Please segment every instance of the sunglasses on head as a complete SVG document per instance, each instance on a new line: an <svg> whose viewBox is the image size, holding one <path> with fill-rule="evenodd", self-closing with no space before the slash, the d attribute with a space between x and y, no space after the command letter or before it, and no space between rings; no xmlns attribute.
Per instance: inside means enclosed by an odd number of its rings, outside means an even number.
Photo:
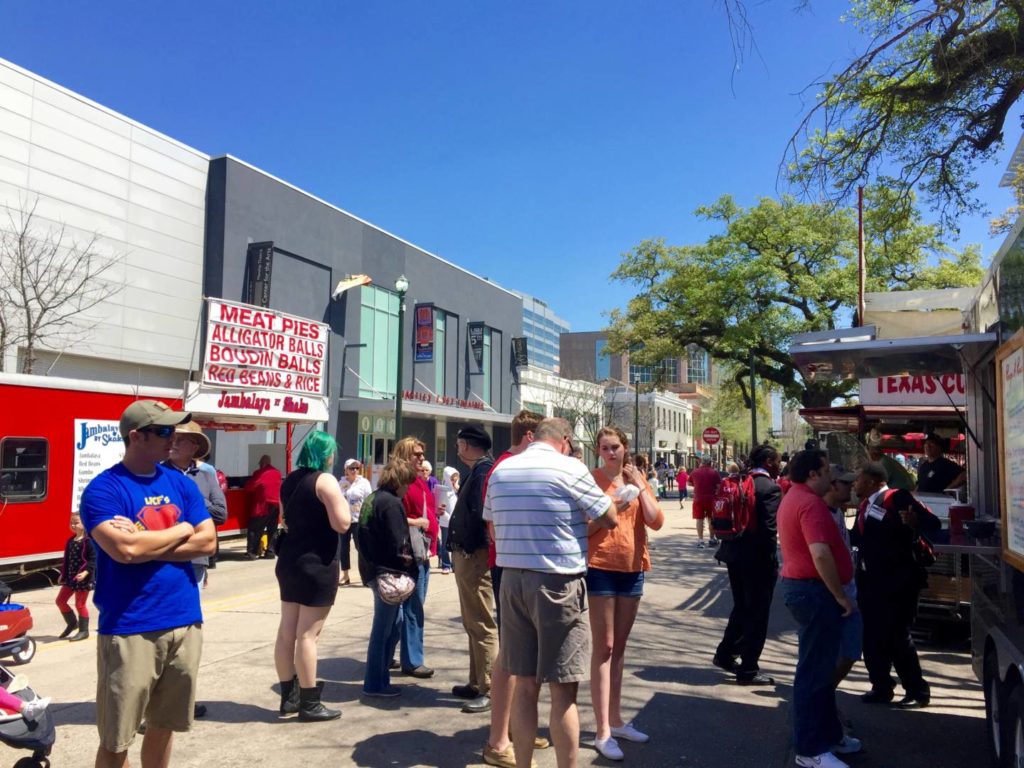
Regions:
<svg viewBox="0 0 1024 768"><path fill-rule="evenodd" d="M162 425L160 426L149 426L141 428L137 431L152 434L160 438L167 438L172 436L175 431L175 426L171 425Z"/></svg>

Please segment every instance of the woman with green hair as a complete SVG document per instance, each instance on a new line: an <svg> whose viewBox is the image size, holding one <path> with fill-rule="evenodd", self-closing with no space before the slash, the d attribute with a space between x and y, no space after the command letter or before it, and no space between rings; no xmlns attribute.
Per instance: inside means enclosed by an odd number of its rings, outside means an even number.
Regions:
<svg viewBox="0 0 1024 768"><path fill-rule="evenodd" d="M350 508L330 470L338 448L333 438L323 431L315 430L308 435L302 447L296 468L281 484L281 499L285 529L280 538L275 573L279 584L281 600L281 617L275 648L275 664L281 687L280 714L298 714L301 721L331 720L340 717L341 711L326 708L320 701L320 693L316 684L317 644L324 622L334 603L338 588L339 568L338 556L340 535L350 527Z"/></svg>

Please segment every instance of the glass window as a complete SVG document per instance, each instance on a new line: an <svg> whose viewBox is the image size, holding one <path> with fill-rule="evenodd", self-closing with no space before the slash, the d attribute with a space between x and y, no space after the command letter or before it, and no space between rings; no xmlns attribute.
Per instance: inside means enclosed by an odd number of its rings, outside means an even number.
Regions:
<svg viewBox="0 0 1024 768"><path fill-rule="evenodd" d="M689 349L687 378L689 383L696 383L705 384L709 383L708 374L709 376L708 354L706 351L697 347Z"/></svg>
<svg viewBox="0 0 1024 768"><path fill-rule="evenodd" d="M398 345L398 312L399 302L397 294L375 286L365 286L361 289L360 332L360 341L368 346L359 350L359 397L386 399L395 397Z"/></svg>
<svg viewBox="0 0 1024 768"><path fill-rule="evenodd" d="M28 501L44 499L47 492L48 466L48 442L42 438L5 438L0 443L0 498L7 500Z"/></svg>
<svg viewBox="0 0 1024 768"><path fill-rule="evenodd" d="M446 380L445 373L446 356L445 351L446 316L443 310L435 310L434 366L435 370L435 393L442 396L446 394L445 384Z"/></svg>

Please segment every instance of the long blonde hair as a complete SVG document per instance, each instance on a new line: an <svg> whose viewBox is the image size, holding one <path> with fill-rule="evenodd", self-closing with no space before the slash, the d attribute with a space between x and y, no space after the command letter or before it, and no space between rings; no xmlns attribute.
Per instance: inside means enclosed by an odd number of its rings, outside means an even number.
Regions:
<svg viewBox="0 0 1024 768"><path fill-rule="evenodd" d="M415 458L414 455L416 447L420 449L425 453L426 447L424 443L417 438L409 436L401 439L395 444L391 454L392 459L400 459L409 462L414 462Z"/></svg>

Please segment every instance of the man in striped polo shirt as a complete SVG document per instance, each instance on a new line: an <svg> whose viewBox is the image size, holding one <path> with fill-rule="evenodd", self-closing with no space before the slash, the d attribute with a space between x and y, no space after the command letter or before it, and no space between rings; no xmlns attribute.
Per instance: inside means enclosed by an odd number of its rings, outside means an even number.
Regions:
<svg viewBox="0 0 1024 768"><path fill-rule="evenodd" d="M510 727L518 767L531 766L538 716L537 706L541 684L548 683L551 697L550 728L559 767L578 765L579 720L576 705L578 682L589 677L590 645L585 583L588 520L613 529L617 524L615 507L594 481L584 464L572 457L571 428L564 419L545 419L537 426L533 442L520 454L507 458L491 473L484 508L484 518L494 523L498 565L503 571L500 599L502 619L500 651L503 668L517 678Z"/></svg>

